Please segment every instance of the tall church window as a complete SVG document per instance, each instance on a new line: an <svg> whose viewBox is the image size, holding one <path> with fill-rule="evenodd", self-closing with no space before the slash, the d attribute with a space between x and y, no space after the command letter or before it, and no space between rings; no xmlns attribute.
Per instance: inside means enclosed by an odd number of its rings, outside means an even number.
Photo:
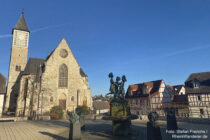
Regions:
<svg viewBox="0 0 210 140"><path fill-rule="evenodd" d="M68 69L66 65L64 64L62 64L59 68L59 87L67 87L68 83Z"/></svg>

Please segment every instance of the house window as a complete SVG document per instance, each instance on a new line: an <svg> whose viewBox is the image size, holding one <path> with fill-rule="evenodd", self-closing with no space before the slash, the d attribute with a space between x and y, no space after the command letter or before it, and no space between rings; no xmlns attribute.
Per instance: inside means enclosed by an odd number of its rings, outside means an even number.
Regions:
<svg viewBox="0 0 210 140"><path fill-rule="evenodd" d="M138 105L138 100L136 100L136 105Z"/></svg>
<svg viewBox="0 0 210 140"><path fill-rule="evenodd" d="M196 96L198 97L198 101L202 101L201 98L201 96L200 95Z"/></svg>
<svg viewBox="0 0 210 140"><path fill-rule="evenodd" d="M64 64L62 64L59 69L59 87L67 87L68 83L68 69L66 65Z"/></svg>
<svg viewBox="0 0 210 140"><path fill-rule="evenodd" d="M21 66L16 65L16 71L21 71Z"/></svg>
<svg viewBox="0 0 210 140"><path fill-rule="evenodd" d="M200 114L203 115L204 115L204 110L202 109L200 109Z"/></svg>
<svg viewBox="0 0 210 140"><path fill-rule="evenodd" d="M193 87L195 88L199 88L200 86L199 80L195 79L193 81Z"/></svg>

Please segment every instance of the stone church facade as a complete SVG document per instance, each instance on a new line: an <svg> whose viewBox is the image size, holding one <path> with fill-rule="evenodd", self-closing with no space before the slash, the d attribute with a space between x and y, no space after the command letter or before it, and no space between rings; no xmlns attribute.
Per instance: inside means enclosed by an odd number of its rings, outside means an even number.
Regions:
<svg viewBox="0 0 210 140"><path fill-rule="evenodd" d="M55 49L48 55L46 59L38 58L30 58L27 62L28 52L28 47L29 31L24 18L24 14L22 14L18 22L13 30L13 40L11 52L8 83L7 90L6 102L4 111L16 112L15 113L16 116L31 116L35 114L44 115L49 115L50 109L54 106L61 106L64 112L69 111L74 111L78 105L86 105L92 109L92 102L91 91L88 86L88 82L87 75L83 71L74 56L64 37Z"/></svg>

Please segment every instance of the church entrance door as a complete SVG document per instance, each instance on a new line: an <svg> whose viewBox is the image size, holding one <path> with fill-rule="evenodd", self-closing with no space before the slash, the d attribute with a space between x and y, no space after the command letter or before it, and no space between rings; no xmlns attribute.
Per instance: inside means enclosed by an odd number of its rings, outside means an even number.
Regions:
<svg viewBox="0 0 210 140"><path fill-rule="evenodd" d="M59 101L59 105L64 111L66 108L66 100L64 100L60 99Z"/></svg>
<svg viewBox="0 0 210 140"><path fill-rule="evenodd" d="M86 106L87 104L87 97L84 97L83 104L84 105Z"/></svg>
<svg viewBox="0 0 210 140"><path fill-rule="evenodd" d="M59 105L64 111L66 108L66 95L65 94L61 94L59 97Z"/></svg>

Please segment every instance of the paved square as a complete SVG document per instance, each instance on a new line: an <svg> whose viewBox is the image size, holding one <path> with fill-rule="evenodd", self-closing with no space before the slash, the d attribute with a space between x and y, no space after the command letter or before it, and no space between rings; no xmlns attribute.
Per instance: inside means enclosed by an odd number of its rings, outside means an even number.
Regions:
<svg viewBox="0 0 210 140"><path fill-rule="evenodd" d="M69 132L69 121L65 120L59 121L54 121L50 120L52 121L34 121L12 122L0 122L0 140L54 140L68 140ZM138 120L132 121L133 129L133 136L125 137L115 137L111 135L112 127L112 123L111 121L99 120L86 120L86 131L82 133L82 140L131 140L146 140L146 122L144 121L140 121ZM184 129L206 130L210 131L210 126L207 124L195 124L179 122L178 124L179 128ZM160 121L158 122L161 128L161 131L163 140L168 140L172 139L170 135L165 134L166 128L166 122L164 121ZM207 138L203 140L207 140L210 138L208 134L208 138Z"/></svg>

